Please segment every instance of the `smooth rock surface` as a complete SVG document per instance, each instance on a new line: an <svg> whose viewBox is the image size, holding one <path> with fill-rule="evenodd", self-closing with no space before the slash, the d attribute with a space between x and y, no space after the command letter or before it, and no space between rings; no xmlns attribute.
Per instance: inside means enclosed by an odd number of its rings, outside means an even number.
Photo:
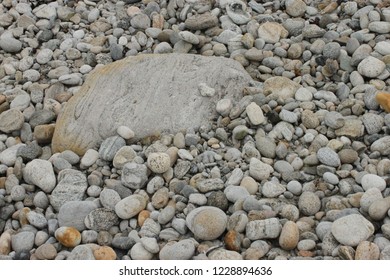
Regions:
<svg viewBox="0 0 390 280"><path fill-rule="evenodd" d="M101 143L104 138L114 135L118 127L122 125L132 127L136 136L141 138L167 131L173 132L207 123L214 114L214 108L212 104L221 95L237 100L241 96L243 87L247 85L251 79L237 62L225 58L178 54L170 55L143 55L124 59L97 69L92 73L76 95L68 103L63 113L58 120L52 143L54 151L72 150L80 155ZM198 84L203 82L215 89L217 93L212 97L204 97L200 95L197 89ZM165 83L174 79L175 83ZM126 88L131 87L130 95ZM83 110L87 107L94 110ZM148 113L153 110L153 114Z"/></svg>

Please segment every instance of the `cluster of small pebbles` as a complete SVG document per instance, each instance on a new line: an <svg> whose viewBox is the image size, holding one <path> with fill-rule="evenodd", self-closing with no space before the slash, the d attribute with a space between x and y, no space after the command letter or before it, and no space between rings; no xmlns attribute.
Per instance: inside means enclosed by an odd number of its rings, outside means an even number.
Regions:
<svg viewBox="0 0 390 280"><path fill-rule="evenodd" d="M390 2L386 0L334 1L300 0L141 0L68 0L46 1L4 0L0 2L0 259L110 260L179 259L245 260L272 259L390 259L390 113L390 37ZM208 125L170 134L163 134L157 139L137 139L131 127L120 126L115 135L104 140L98 149L90 149L82 156L69 150L53 154L50 145L58 114L94 68L138 53L185 53L228 57L240 62L257 84L246 88L242 99L238 103L222 98L216 105L217 117ZM214 91L206 86L199 88L206 96Z"/></svg>

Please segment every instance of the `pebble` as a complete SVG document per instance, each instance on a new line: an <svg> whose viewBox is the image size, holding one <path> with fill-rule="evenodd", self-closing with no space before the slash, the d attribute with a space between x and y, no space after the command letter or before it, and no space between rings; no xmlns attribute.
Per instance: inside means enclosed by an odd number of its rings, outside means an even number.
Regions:
<svg viewBox="0 0 390 280"><path fill-rule="evenodd" d="M93 251L94 258L97 260L115 260L117 259L117 255L116 253L111 247L107 246L101 246L101 247Z"/></svg>
<svg viewBox="0 0 390 280"><path fill-rule="evenodd" d="M372 219L377 221L380 220L384 219L387 215L387 213L390 208L390 198L388 197L384 198L381 198L377 200L374 201L369 207L368 211L369 215Z"/></svg>
<svg viewBox="0 0 390 280"><path fill-rule="evenodd" d="M249 168L249 172L250 176L259 181L265 180L269 178L271 173L274 171L272 167L272 166L269 165L255 158L251 158Z"/></svg>
<svg viewBox="0 0 390 280"><path fill-rule="evenodd" d="M227 223L227 218L224 212L220 209L216 207L208 206L202 206L193 210L187 215L186 220L187 227L189 228L196 238L203 240L213 240L217 238L225 231Z"/></svg>
<svg viewBox="0 0 390 280"><path fill-rule="evenodd" d="M158 174L165 173L170 167L171 160L170 159L169 155L165 153L150 153L147 160L148 166L151 170L153 172Z"/></svg>
<svg viewBox="0 0 390 280"><path fill-rule="evenodd" d="M322 147L324 148L320 148L317 152L317 157L320 162L326 165L330 166L337 167L341 164L340 159L337 153L330 148L328 147Z"/></svg>
<svg viewBox="0 0 390 280"><path fill-rule="evenodd" d="M208 256L210 260L241 260L243 259L241 255L237 252L229 250L224 250L226 249L218 248L220 249L213 250Z"/></svg>
<svg viewBox="0 0 390 280"><path fill-rule="evenodd" d="M101 159L108 161L112 161L115 155L120 149L121 148L126 145L126 143L124 139L118 136L114 136L106 139L102 142L98 152Z"/></svg>
<svg viewBox="0 0 390 280"><path fill-rule="evenodd" d="M35 235L33 232L29 231L22 231L11 236L11 243L12 249L16 252L20 253L21 252L27 252L31 250L33 248Z"/></svg>
<svg viewBox="0 0 390 280"><path fill-rule="evenodd" d="M37 248L35 252L35 256L40 260L51 260L55 259L57 255L57 251L54 245L46 243L47 244L43 244Z"/></svg>
<svg viewBox="0 0 390 280"><path fill-rule="evenodd" d="M148 178L147 172L148 172L146 165L133 162L127 162L123 167L122 172L121 181L125 186L130 188L133 189L139 189L143 187L146 183Z"/></svg>
<svg viewBox="0 0 390 280"><path fill-rule="evenodd" d="M80 171L71 169L66 169L59 172L58 177L58 183L53 190L49 199L50 203L54 209L58 211L62 205L69 201L82 201L84 197L84 194L88 186L87 179L85 176L85 174Z"/></svg>
<svg viewBox="0 0 390 280"><path fill-rule="evenodd" d="M119 220L114 210L111 209L99 208L98 209L92 210L86 217L84 221L86 227L89 229L96 230L94 231L108 230L113 226L119 224Z"/></svg>
<svg viewBox="0 0 390 280"><path fill-rule="evenodd" d="M360 201L360 205L361 209L367 213L368 213L369 209L369 208L374 201L378 200L383 198L381 192L378 188L370 188L366 190L361 197Z"/></svg>
<svg viewBox="0 0 390 280"><path fill-rule="evenodd" d="M190 260L193 256L195 252L195 245L193 241L189 239L183 239L185 240L177 241L171 241L166 244L161 250L159 253L159 259L164 260Z"/></svg>
<svg viewBox="0 0 390 280"><path fill-rule="evenodd" d="M246 112L250 121L252 124L253 125L259 125L265 122L265 118L262 111L262 110L255 102L251 102L246 108Z"/></svg>
<svg viewBox="0 0 390 280"><path fill-rule="evenodd" d="M361 179L361 184L364 190L366 191L371 188L376 188L380 190L382 193L386 187L386 182L384 179L377 175L373 174L365 174Z"/></svg>
<svg viewBox="0 0 390 280"><path fill-rule="evenodd" d="M365 241L371 236L372 236L374 232L374 228L373 224L366 219L360 214L352 214L340 218L333 222L331 229L331 231L336 240L343 245L352 246L352 247L357 246L360 242Z"/></svg>
<svg viewBox="0 0 390 280"><path fill-rule="evenodd" d="M73 227L81 232L86 229L84 221L88 214L97 208L97 206L94 202L90 201L70 201L63 204L60 208L57 216L59 227Z"/></svg>
<svg viewBox="0 0 390 280"><path fill-rule="evenodd" d="M67 259L68 260L95 260L95 258L93 252L93 251L90 246L86 245L77 245L77 246L73 248L70 254Z"/></svg>
<svg viewBox="0 0 390 280"><path fill-rule="evenodd" d="M370 56L369 56L365 58L358 64L358 65L357 69L360 74L369 78L375 78L379 76L384 70L386 66L384 62L374 57Z"/></svg>
<svg viewBox="0 0 390 280"><path fill-rule="evenodd" d="M361 242L360 242L356 249L355 258L355 260L379 260L380 255L380 251L378 246L374 243L367 241L363 241Z"/></svg>
<svg viewBox="0 0 390 280"><path fill-rule="evenodd" d="M129 219L135 216L141 211L145 209L147 200L143 196L138 194L134 194L125 198L118 202L115 206L115 212L119 218L124 219Z"/></svg>
<svg viewBox="0 0 390 280"><path fill-rule="evenodd" d="M25 168L23 170L23 177L26 182L37 186L43 191L47 193L51 193L56 185L56 176L55 176L52 164L48 161L39 159L35 159L30 162L26 164Z"/></svg>
<svg viewBox="0 0 390 280"><path fill-rule="evenodd" d="M309 191L304 191L300 196L298 202L298 207L302 214L309 216L316 214L321 208L321 201L318 196L314 193Z"/></svg>
<svg viewBox="0 0 390 280"><path fill-rule="evenodd" d="M287 221L283 226L279 237L279 244L283 250L290 250L294 249L297 245L299 241L299 229L295 222L291 221Z"/></svg>
<svg viewBox="0 0 390 280"><path fill-rule="evenodd" d="M81 233L76 229L72 227L64 226L58 228L55 232L55 237L60 243L66 247L71 248L75 247L81 243Z"/></svg>
<svg viewBox="0 0 390 280"><path fill-rule="evenodd" d="M99 152L93 149L88 149L81 159L81 166L85 168L87 168L91 166L96 162L99 157Z"/></svg>
<svg viewBox="0 0 390 280"><path fill-rule="evenodd" d="M279 183L276 183L271 181L264 183L264 184L261 189L261 191L264 197L270 198L274 198L277 197L282 194L286 191L286 187Z"/></svg>
<svg viewBox="0 0 390 280"><path fill-rule="evenodd" d="M18 130L22 128L24 121L24 117L22 113L19 109L14 108L9 110L8 110L0 114L0 130L4 132L5 133L10 133L10 132Z"/></svg>
<svg viewBox="0 0 390 280"><path fill-rule="evenodd" d="M248 222L246 226L246 235L250 240L271 239L277 238L280 234L282 229L282 226L277 218L270 218L268 219L260 220L256 220Z"/></svg>

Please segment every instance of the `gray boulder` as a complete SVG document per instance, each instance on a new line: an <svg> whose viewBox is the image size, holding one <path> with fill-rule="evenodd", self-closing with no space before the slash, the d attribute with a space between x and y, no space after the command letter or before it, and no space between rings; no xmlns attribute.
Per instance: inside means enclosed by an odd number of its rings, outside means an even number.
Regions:
<svg viewBox="0 0 390 280"><path fill-rule="evenodd" d="M209 57L197 55L173 53L175 54L141 55L134 57L129 57L99 68L92 72L78 92L66 105L63 112L57 121L56 128L52 142L53 152L59 152L70 149L80 155L84 154L89 148L96 148L105 138L115 135L117 127L124 125L130 127L135 133L136 138L140 139L151 136L157 136L163 132L173 133L193 127L197 127L207 124L216 114L215 103L222 98L230 98L234 101L238 101L242 96L242 89L249 84L251 78L242 66L234 60L221 57ZM215 94L211 96L202 96L198 85L202 83L215 90Z"/></svg>

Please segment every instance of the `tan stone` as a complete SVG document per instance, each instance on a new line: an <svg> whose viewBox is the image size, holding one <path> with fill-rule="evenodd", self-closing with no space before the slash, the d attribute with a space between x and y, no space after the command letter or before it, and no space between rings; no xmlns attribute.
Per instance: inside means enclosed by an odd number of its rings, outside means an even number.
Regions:
<svg viewBox="0 0 390 280"><path fill-rule="evenodd" d="M0 237L0 255L8 255L11 251L11 243L13 230L8 230L4 232L3 232Z"/></svg>
<svg viewBox="0 0 390 280"><path fill-rule="evenodd" d="M40 260L53 260L57 255L57 251L53 244L45 243L47 244L41 244L43 245L39 246L35 252L35 257Z"/></svg>
<svg viewBox="0 0 390 280"><path fill-rule="evenodd" d="M379 260L380 252L379 247L374 243L367 241L364 241L360 242L356 249L355 258L355 260Z"/></svg>
<svg viewBox="0 0 390 280"><path fill-rule="evenodd" d="M75 247L80 244L81 240L81 235L79 231L76 228L63 226L65 227L63 227L58 228L55 232L55 238L63 245L67 247L71 248Z"/></svg>
<svg viewBox="0 0 390 280"><path fill-rule="evenodd" d="M297 245L299 241L299 231L298 227L296 223L292 221L287 221L282 228L279 239L279 244L283 250L290 250L294 249Z"/></svg>
<svg viewBox="0 0 390 280"><path fill-rule="evenodd" d="M115 252L111 247L105 246L101 246L101 247L93 252L94 256L96 260L116 260L117 256Z"/></svg>
<svg viewBox="0 0 390 280"><path fill-rule="evenodd" d="M141 228L145 221L145 220L149 218L150 216L150 211L146 210L142 210L138 215L138 224Z"/></svg>
<svg viewBox="0 0 390 280"><path fill-rule="evenodd" d="M55 128L55 124L46 124L42 125L39 125L34 128L34 136L36 141L40 144L46 144L50 143L53 137L54 132Z"/></svg>

